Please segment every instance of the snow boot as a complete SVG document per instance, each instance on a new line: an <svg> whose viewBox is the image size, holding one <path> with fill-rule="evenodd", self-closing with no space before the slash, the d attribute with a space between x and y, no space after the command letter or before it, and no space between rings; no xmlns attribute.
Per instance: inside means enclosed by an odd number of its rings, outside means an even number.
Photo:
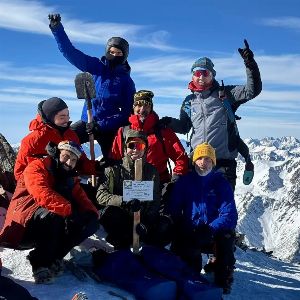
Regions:
<svg viewBox="0 0 300 300"><path fill-rule="evenodd" d="M215 284L223 289L223 294L230 294L233 281L233 279L234 267L227 267L229 266L221 268L219 267L218 267L215 272Z"/></svg>

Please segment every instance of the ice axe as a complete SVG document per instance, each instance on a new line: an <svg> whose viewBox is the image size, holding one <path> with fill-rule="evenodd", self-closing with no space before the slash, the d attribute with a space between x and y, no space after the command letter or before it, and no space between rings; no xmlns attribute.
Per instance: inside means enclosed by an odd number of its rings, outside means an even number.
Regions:
<svg viewBox="0 0 300 300"><path fill-rule="evenodd" d="M76 75L75 80L75 86L78 100L79 99L85 99L86 104L87 108L88 123L89 123L93 121L92 109L92 104L91 99L95 98L96 96L95 88L93 78L91 74L87 72L83 72ZM90 153L91 160L95 160L94 141L94 135L89 133ZM95 175L92 175L92 186L96 186L96 184Z"/></svg>

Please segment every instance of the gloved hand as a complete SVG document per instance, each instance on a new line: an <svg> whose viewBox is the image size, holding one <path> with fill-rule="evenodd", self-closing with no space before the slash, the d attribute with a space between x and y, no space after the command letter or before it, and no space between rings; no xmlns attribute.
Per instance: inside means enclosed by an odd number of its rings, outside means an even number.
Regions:
<svg viewBox="0 0 300 300"><path fill-rule="evenodd" d="M133 213L139 211L141 208L141 204L140 200L136 199L132 199L134 200L131 200L126 203L126 207L129 211Z"/></svg>
<svg viewBox="0 0 300 300"><path fill-rule="evenodd" d="M48 18L50 21L50 27L53 28L57 27L61 22L61 18L60 14L50 14L49 13Z"/></svg>
<svg viewBox="0 0 300 300"><path fill-rule="evenodd" d="M174 235L174 223L172 219L169 215L161 215L160 214L156 232L156 233L160 246L165 246L169 244L172 240Z"/></svg>
<svg viewBox="0 0 300 300"><path fill-rule="evenodd" d="M145 239L147 235L147 227L142 223L138 223L136 227L136 232L139 236L141 239Z"/></svg>
<svg viewBox="0 0 300 300"><path fill-rule="evenodd" d="M95 134L95 133L99 134L100 130L100 126L98 124L94 119L92 122L86 123L86 132L89 134Z"/></svg>
<svg viewBox="0 0 300 300"><path fill-rule="evenodd" d="M196 237L197 239L197 243L200 245L208 245L212 243L213 243L214 236L212 228L207 224L201 224L203 225L199 225L195 230Z"/></svg>
<svg viewBox="0 0 300 300"><path fill-rule="evenodd" d="M53 143L55 142L50 141L46 146L46 148L45 149L49 156L54 157L52 158L57 158L59 155L59 151L57 147L57 144Z"/></svg>
<svg viewBox="0 0 300 300"><path fill-rule="evenodd" d="M249 158L246 162L245 168L243 176L243 181L244 185L248 185L252 182L254 175L254 166L251 160Z"/></svg>
<svg viewBox="0 0 300 300"><path fill-rule="evenodd" d="M75 213L65 218L65 232L70 235L78 235L87 224L92 220L98 217L94 211L88 211L79 213Z"/></svg>
<svg viewBox="0 0 300 300"><path fill-rule="evenodd" d="M180 177L180 175L174 173L172 176L171 181L171 183L174 183L178 181Z"/></svg>
<svg viewBox="0 0 300 300"><path fill-rule="evenodd" d="M253 62L254 58L254 55L252 51L249 47L249 45L246 39L244 39L245 48L241 49L242 48L238 48L238 50L240 54L243 59L246 66L250 65L248 64L252 62Z"/></svg>
<svg viewBox="0 0 300 300"><path fill-rule="evenodd" d="M158 122L158 128L161 129L168 128L168 127L172 120L172 117L164 116L166 117L161 118Z"/></svg>

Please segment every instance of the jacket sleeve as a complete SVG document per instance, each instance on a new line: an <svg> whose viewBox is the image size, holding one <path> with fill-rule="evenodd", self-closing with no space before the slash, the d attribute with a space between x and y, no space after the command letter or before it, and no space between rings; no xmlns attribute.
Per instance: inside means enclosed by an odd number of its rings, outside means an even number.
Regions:
<svg viewBox="0 0 300 300"><path fill-rule="evenodd" d="M28 165L24 171L24 179L25 185L28 191L32 196L38 205L45 208L54 213L62 216L63 217L70 215L72 211L70 202L59 194L51 187L50 182L50 173L46 169L42 160L35 160Z"/></svg>
<svg viewBox="0 0 300 300"><path fill-rule="evenodd" d="M220 205L219 210L219 216L209 224L213 231L215 232L226 229L232 229L236 228L238 216L236 207L234 199L234 195L231 187L228 181L224 178L221 174L215 185L216 186L217 196L219 200Z"/></svg>
<svg viewBox="0 0 300 300"><path fill-rule="evenodd" d="M171 118L171 122L168 127L172 129L175 132L181 134L187 134L190 130L192 128L191 113L190 98L188 95L183 102L180 110L180 114L179 119L173 118Z"/></svg>
<svg viewBox="0 0 300 300"><path fill-rule="evenodd" d="M84 72L88 72L92 74L98 74L102 72L104 65L100 62L99 58L90 56L85 54L74 47L70 41L66 33L62 24L61 24L54 28L50 28L58 45L59 50L68 61L73 65L79 69Z"/></svg>
<svg viewBox="0 0 300 300"><path fill-rule="evenodd" d="M113 142L111 151L109 156L110 156L111 159L118 160L122 159L123 155L124 157L123 142L123 127L120 127L118 130L117 134L115 137Z"/></svg>
<svg viewBox="0 0 300 300"><path fill-rule="evenodd" d="M96 164L95 160L92 160L88 159L85 153L83 153L78 162L76 166L76 170L82 175L96 175Z"/></svg>
<svg viewBox="0 0 300 300"><path fill-rule="evenodd" d="M97 208L96 208L88 197L87 195L80 185L78 178L76 178L75 181L74 187L72 193L73 198L75 199L78 205L80 211L91 211L95 212L96 215L99 216Z"/></svg>
<svg viewBox="0 0 300 300"><path fill-rule="evenodd" d="M97 200L99 204L105 206L112 205L117 206L121 206L123 197L121 195L117 195L113 194L114 188L115 185L119 185L121 183L117 182L119 178L116 178L115 174L112 167L110 167L105 170L105 177L104 181L100 184L97 190L96 197Z"/></svg>
<svg viewBox="0 0 300 300"><path fill-rule="evenodd" d="M173 161L175 165L173 171L175 174L182 175L186 174L188 170L188 157L180 141L175 133L169 128L168 128L161 131L162 133L163 138L166 150L168 157L169 158Z"/></svg>
<svg viewBox="0 0 300 300"><path fill-rule="evenodd" d="M99 121L98 122L101 129L105 131L106 130L108 131L115 130L128 123L128 118L130 115L132 111L133 103L133 97L136 90L135 89L135 85L133 81L129 75L128 75L126 81L125 78L127 77L121 77L121 80L125 80L120 97L122 100L122 106L118 108L120 108L120 113L113 115L108 118L103 119Z"/></svg>
<svg viewBox="0 0 300 300"><path fill-rule="evenodd" d="M246 85L230 86L226 86L226 93L227 97L235 101L237 101L250 100L254 98L259 95L262 90L262 83L259 69L257 63L253 60L250 67L246 67L247 82Z"/></svg>

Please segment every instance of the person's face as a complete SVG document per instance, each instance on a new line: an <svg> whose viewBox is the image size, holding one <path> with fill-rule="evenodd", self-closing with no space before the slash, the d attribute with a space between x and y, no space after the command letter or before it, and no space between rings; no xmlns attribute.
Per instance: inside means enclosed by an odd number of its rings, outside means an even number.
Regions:
<svg viewBox="0 0 300 300"><path fill-rule="evenodd" d="M70 119L69 115L69 111L68 108L65 108L57 113L54 117L54 124L61 127L67 127Z"/></svg>
<svg viewBox="0 0 300 300"><path fill-rule="evenodd" d="M111 47L109 50L109 54L111 54L113 56L123 56L123 52L119 49L115 47Z"/></svg>
<svg viewBox="0 0 300 300"><path fill-rule="evenodd" d="M75 168L76 165L78 160L77 156L71 152L67 150L60 150L60 154L59 159L62 166L64 170L69 171Z"/></svg>
<svg viewBox="0 0 300 300"><path fill-rule="evenodd" d="M210 84L212 82L213 78L212 72L211 72L208 70L197 70L193 72L192 80L196 83L201 86L206 86Z"/></svg>
<svg viewBox="0 0 300 300"><path fill-rule="evenodd" d="M206 156L205 157L201 157L196 160L195 163L195 164L197 168L200 173L205 174L211 170L213 166L213 162L211 158Z"/></svg>
<svg viewBox="0 0 300 300"><path fill-rule="evenodd" d="M152 108L151 109L151 105L147 104L140 103L140 104L138 103L134 108L134 114L139 116L140 120L143 122L149 114L150 113Z"/></svg>
<svg viewBox="0 0 300 300"><path fill-rule="evenodd" d="M136 160L143 157L145 153L146 148L146 144L141 140L136 140L134 141L129 141L126 145L126 153L132 160Z"/></svg>

